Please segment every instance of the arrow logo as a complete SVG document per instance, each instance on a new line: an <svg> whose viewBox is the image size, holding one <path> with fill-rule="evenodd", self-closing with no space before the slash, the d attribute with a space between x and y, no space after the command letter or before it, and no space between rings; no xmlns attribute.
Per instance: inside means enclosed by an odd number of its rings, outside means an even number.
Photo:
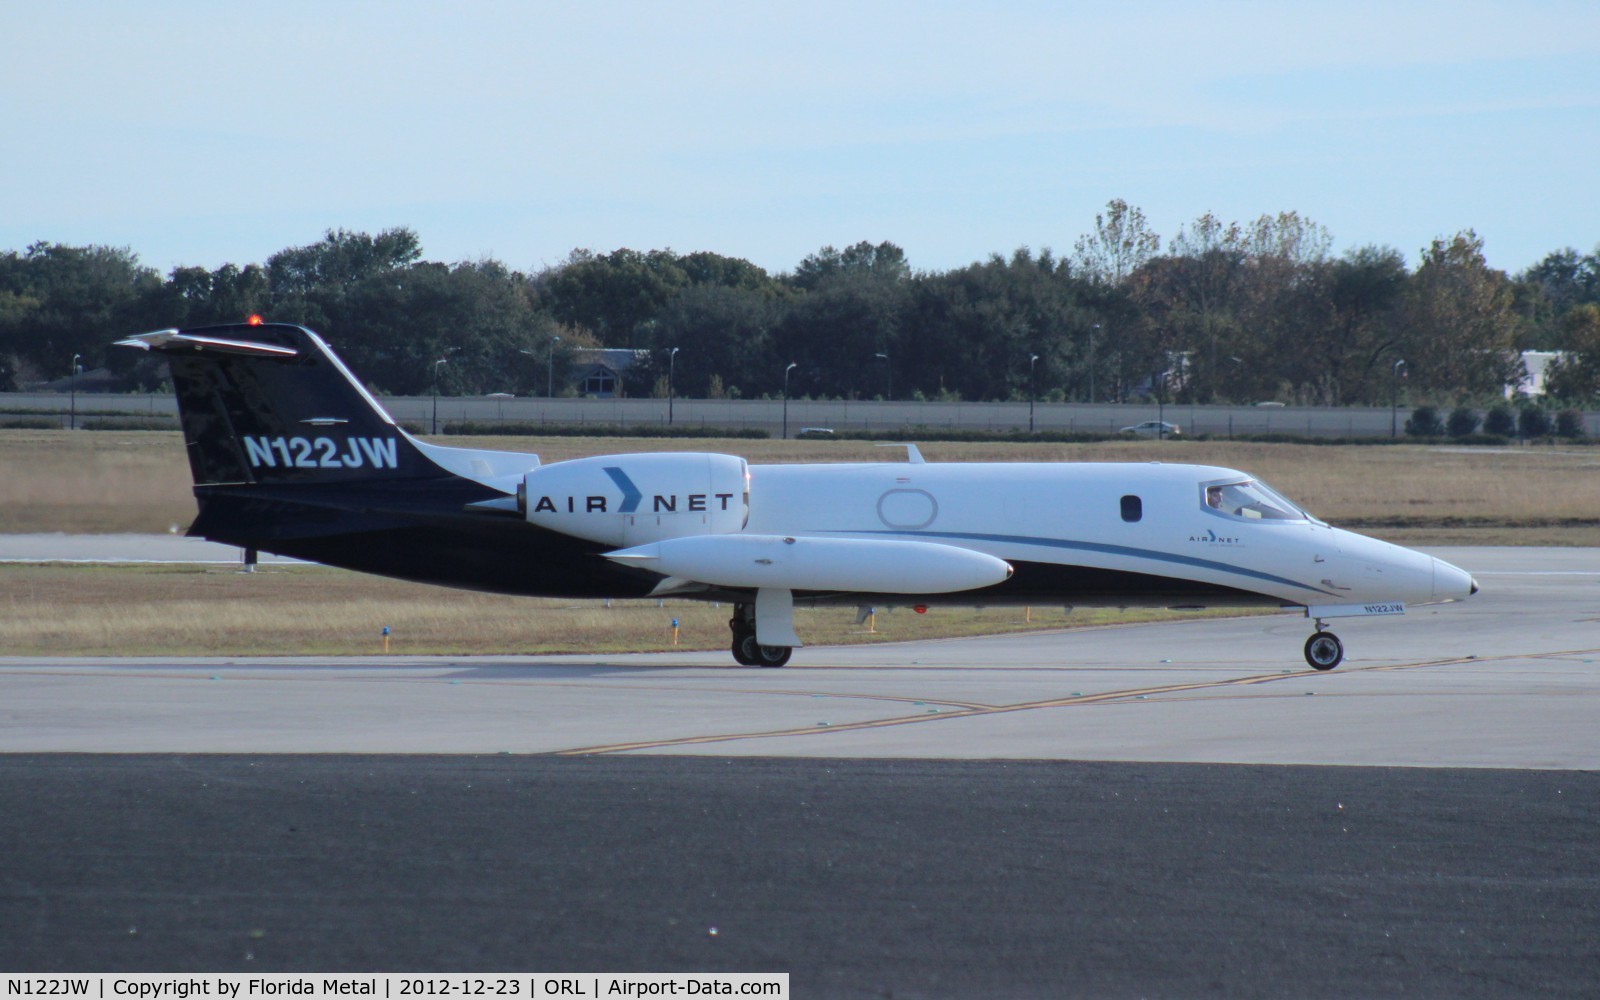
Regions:
<svg viewBox="0 0 1600 1000"><path fill-rule="evenodd" d="M643 495L631 479L620 467L604 467L603 469L623 493L623 504L619 509L619 513L631 513L635 512Z"/></svg>

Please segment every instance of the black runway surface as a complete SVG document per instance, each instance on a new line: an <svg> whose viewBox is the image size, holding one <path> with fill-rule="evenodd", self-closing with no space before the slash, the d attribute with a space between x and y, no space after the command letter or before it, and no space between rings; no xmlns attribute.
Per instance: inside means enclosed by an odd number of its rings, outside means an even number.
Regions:
<svg viewBox="0 0 1600 1000"><path fill-rule="evenodd" d="M1600 786L1596 773L1050 762L870 761L605 757L7 755L0 758L0 971L789 971L795 997L1594 996L1600 992Z"/></svg>

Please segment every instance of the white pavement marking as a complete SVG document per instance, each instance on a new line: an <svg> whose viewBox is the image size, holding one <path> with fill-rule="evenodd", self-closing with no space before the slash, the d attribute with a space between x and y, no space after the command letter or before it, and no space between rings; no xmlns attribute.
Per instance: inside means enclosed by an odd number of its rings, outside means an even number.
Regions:
<svg viewBox="0 0 1600 1000"><path fill-rule="evenodd" d="M0 563L145 563L238 564L243 562L243 550L238 547L180 535L112 534L95 535L50 533L34 534L0 534ZM298 561L262 552L258 560L261 564L292 563Z"/></svg>

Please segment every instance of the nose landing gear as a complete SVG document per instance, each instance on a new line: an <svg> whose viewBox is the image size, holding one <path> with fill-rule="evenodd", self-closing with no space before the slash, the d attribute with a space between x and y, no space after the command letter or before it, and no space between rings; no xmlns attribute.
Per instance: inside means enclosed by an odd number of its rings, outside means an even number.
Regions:
<svg viewBox="0 0 1600 1000"><path fill-rule="evenodd" d="M1304 649L1304 654L1307 664L1318 671L1326 671L1334 669L1342 660L1344 653L1343 643L1336 635L1325 630L1325 623L1319 617L1315 622L1317 631L1307 640Z"/></svg>

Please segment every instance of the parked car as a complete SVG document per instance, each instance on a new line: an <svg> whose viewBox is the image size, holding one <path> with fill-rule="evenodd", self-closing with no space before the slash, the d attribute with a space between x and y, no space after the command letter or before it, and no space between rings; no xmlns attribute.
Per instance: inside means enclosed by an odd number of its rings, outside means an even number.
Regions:
<svg viewBox="0 0 1600 1000"><path fill-rule="evenodd" d="M1152 420L1121 428L1119 433L1130 433L1145 436L1162 437L1181 436L1181 428L1174 423Z"/></svg>

